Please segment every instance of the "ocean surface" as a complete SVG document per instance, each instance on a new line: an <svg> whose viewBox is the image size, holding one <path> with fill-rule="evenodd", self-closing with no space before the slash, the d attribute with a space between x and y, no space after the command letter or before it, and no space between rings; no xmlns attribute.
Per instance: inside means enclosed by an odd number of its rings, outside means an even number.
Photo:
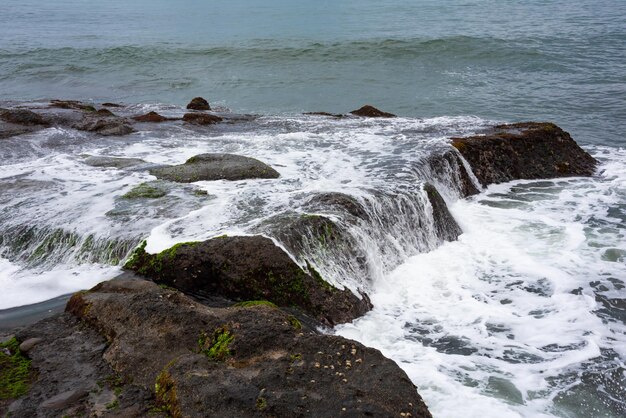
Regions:
<svg viewBox="0 0 626 418"><path fill-rule="evenodd" d="M388 221L351 231L367 259L367 279L339 254L310 254L315 265L334 284L367 291L376 307L364 317L333 331L379 349L405 370L436 417L624 417L626 408L626 1L497 0L285 1L67 1L3 0L0 6L0 106L43 106L49 98L123 102L128 115L154 110L168 116L181 116L190 98L203 95L221 112L259 115L256 119L206 130L171 125L150 128L122 138L99 138L70 129L53 128L0 142L0 310L41 301L92 286L119 273L121 260L141 239L148 238L148 250L157 251L179 242L228 234L269 233L263 228L274 216L305 212L308 198L322 192L345 192ZM495 184L471 199L460 199L453 173L443 177L424 169L426 157L449 148L448 137L475 134L493 123L543 119L555 122L601 162L595 177ZM89 155L141 158L152 164L174 164L202 152L232 152L261 159L282 173L279 181L203 182L188 186L159 184L168 194L157 202L129 202L120 197L138 183L155 181L146 171L93 167L84 163ZM427 181L436 184L464 232L456 242L441 243L430 228L422 184ZM333 119L300 115L308 111L347 112L369 103L401 117L390 120Z"/></svg>

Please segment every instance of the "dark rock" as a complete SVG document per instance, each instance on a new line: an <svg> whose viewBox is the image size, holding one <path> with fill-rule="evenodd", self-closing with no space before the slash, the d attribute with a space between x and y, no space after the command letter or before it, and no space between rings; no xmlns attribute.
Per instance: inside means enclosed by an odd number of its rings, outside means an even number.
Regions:
<svg viewBox="0 0 626 418"><path fill-rule="evenodd" d="M136 121L141 122L145 122L158 123L170 120L170 118L167 118L153 111L143 115L135 116L132 118Z"/></svg>
<svg viewBox="0 0 626 418"><path fill-rule="evenodd" d="M462 234L462 230L461 229L449 211L447 206L444 200L437 190L433 185L426 183L424 189L431 204L433 211L433 215L437 236L444 241L454 241L458 239L458 236Z"/></svg>
<svg viewBox="0 0 626 418"><path fill-rule="evenodd" d="M201 125L206 125L215 124L221 122L222 118L211 114L201 113L186 113L183 117L183 121L194 124Z"/></svg>
<svg viewBox="0 0 626 418"><path fill-rule="evenodd" d="M333 211L339 214L348 214L356 218L364 220L368 220L369 216L361 203L355 198L346 194L335 192L329 192L327 193L321 193L314 196L307 202L307 207L313 210Z"/></svg>
<svg viewBox="0 0 626 418"><path fill-rule="evenodd" d="M74 389L59 394L43 402L41 405L42 408L57 409L62 409L66 408L77 401L86 396L89 393L83 389Z"/></svg>
<svg viewBox="0 0 626 418"><path fill-rule="evenodd" d="M342 118L345 116L341 114L336 114L325 112L305 112L304 115L320 116L324 116L336 118Z"/></svg>
<svg viewBox="0 0 626 418"><path fill-rule="evenodd" d="M65 109L79 110L89 112L95 112L96 110L94 106L89 104L84 103L79 101L71 100L51 100L50 107L54 107L58 108Z"/></svg>
<svg viewBox="0 0 626 418"><path fill-rule="evenodd" d="M104 102L106 103L102 103L102 106L108 107L119 108L125 107L124 106L119 104L108 102Z"/></svg>
<svg viewBox="0 0 626 418"><path fill-rule="evenodd" d="M279 173L271 167L255 159L238 155L230 154L201 154L188 159L185 163L180 165L151 169L150 173L158 178L178 182L186 183L204 180L238 180L259 178L270 179L279 177Z"/></svg>
<svg viewBox="0 0 626 418"><path fill-rule="evenodd" d="M192 110L211 110L209 103L203 98L201 97L197 97L193 99L192 99L186 108Z"/></svg>
<svg viewBox="0 0 626 418"><path fill-rule="evenodd" d="M396 117L396 115L390 113L384 112L370 105L366 105L358 109L350 112L352 114L357 116L366 117L385 117L387 118Z"/></svg>
<svg viewBox="0 0 626 418"><path fill-rule="evenodd" d="M461 158L456 150L451 150L441 153L431 154L425 161L414 168L421 174L421 178L431 179L440 183L444 184L451 190L457 189L462 197L466 197L477 194L480 192L470 177L470 175L466 169Z"/></svg>
<svg viewBox="0 0 626 418"><path fill-rule="evenodd" d="M42 116L32 111L25 109L0 109L0 119L6 122L20 125L31 126L41 125L44 126L48 126L49 122L45 120Z"/></svg>
<svg viewBox="0 0 626 418"><path fill-rule="evenodd" d="M360 299L347 289L339 290L322 279L316 271L311 268L309 272L305 272L286 253L267 238L259 236L217 237L208 241L179 244L158 254L148 254L139 246L125 267L130 269L159 283L174 287L190 294L203 296L218 295L237 300L268 300L280 306L295 306L328 325L348 322L362 315L370 309L371 305L366 297Z"/></svg>
<svg viewBox="0 0 626 418"><path fill-rule="evenodd" d="M28 352L43 340L40 338L29 338L21 343L19 347L20 351L24 353Z"/></svg>
<svg viewBox="0 0 626 418"><path fill-rule="evenodd" d="M98 116L108 117L110 117L117 116L114 113L107 109L103 108L98 110L95 112Z"/></svg>
<svg viewBox="0 0 626 418"><path fill-rule="evenodd" d="M517 179L531 179L554 178L570 176L592 176L597 165L597 161L575 143L569 134L553 123L545 123L527 122L508 125L495 126L493 133L486 135L452 139L452 144L469 163L475 175L482 185L505 182Z"/></svg>
<svg viewBox="0 0 626 418"><path fill-rule="evenodd" d="M101 111L105 109L100 109L102 110L90 115L85 115L82 120L73 126L76 129L90 132L94 132L104 136L124 136L135 131L125 118L115 116L107 110L110 114Z"/></svg>
<svg viewBox="0 0 626 418"><path fill-rule="evenodd" d="M95 167L109 167L122 169L136 166L146 164L146 161L136 158L123 158L119 157L97 156L91 156L82 161L86 164Z"/></svg>
<svg viewBox="0 0 626 418"><path fill-rule="evenodd" d="M156 408L171 416L286 416L397 416L430 417L430 413L405 373L393 362L383 357L379 351L341 337L318 334L307 328L300 328L286 312L264 305L247 307L211 308L200 304L179 292L163 289L150 282L135 280L113 280L99 285L90 291L76 294L67 305L68 312L82 319L85 328L97 330L110 342L102 358L125 379L139 387L154 388Z"/></svg>

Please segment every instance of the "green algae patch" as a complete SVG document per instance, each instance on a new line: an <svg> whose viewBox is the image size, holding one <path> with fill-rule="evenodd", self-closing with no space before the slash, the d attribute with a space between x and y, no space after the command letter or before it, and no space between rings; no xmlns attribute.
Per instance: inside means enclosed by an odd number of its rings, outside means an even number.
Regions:
<svg viewBox="0 0 626 418"><path fill-rule="evenodd" d="M164 267L164 263L173 260L176 256L178 249L184 246L193 246L199 243L197 242L187 242L179 243L157 254L150 254L145 251L146 244L148 243L144 240L133 252L124 266L125 269L129 269L134 271L141 275L148 276L152 275L159 276Z"/></svg>
<svg viewBox="0 0 626 418"><path fill-rule="evenodd" d="M163 370L157 377L154 388L155 390L156 405L155 412L164 412L173 418L180 418L183 416L179 405L177 394L176 386L174 381L170 374L167 370Z"/></svg>
<svg viewBox="0 0 626 418"><path fill-rule="evenodd" d="M27 393L29 389L29 386L32 374L31 367L31 361L19 351L19 343L14 337L8 341L0 345L0 399L15 399Z"/></svg>
<svg viewBox="0 0 626 418"><path fill-rule="evenodd" d="M245 307L262 306L266 306L274 308L277 308L277 305L269 301L265 300L252 300L250 301L245 301L237 303L233 306L238 307Z"/></svg>
<svg viewBox="0 0 626 418"><path fill-rule="evenodd" d="M162 197L168 193L166 191L158 187L151 185L147 183L141 183L120 197L127 199L154 199Z"/></svg>
<svg viewBox="0 0 626 418"><path fill-rule="evenodd" d="M294 316L293 315L289 315L287 318L287 320L292 327L296 330L300 330L302 329L302 325L300 321Z"/></svg>
<svg viewBox="0 0 626 418"><path fill-rule="evenodd" d="M223 326L215 330L212 336L207 335L205 332L201 332L198 341L198 345L200 352L206 355L210 359L218 361L225 361L231 354L229 346L234 341L235 336L231 334L227 327Z"/></svg>

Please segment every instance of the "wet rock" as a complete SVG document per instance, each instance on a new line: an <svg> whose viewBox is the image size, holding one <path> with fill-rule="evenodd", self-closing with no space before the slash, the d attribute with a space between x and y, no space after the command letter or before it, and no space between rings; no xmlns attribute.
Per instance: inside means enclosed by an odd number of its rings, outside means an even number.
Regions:
<svg viewBox="0 0 626 418"><path fill-rule="evenodd" d="M97 133L104 136L122 136L134 132L134 130L128 121L124 118L115 116L109 111L103 112L102 111L107 109L101 109L101 110L91 115L85 115L82 120L73 126L75 129Z"/></svg>
<svg viewBox="0 0 626 418"><path fill-rule="evenodd" d="M428 410L405 373L393 362L383 357L379 351L341 337L318 334L294 321L287 312L265 305L255 305L248 307L212 308L199 304L180 292L163 289L150 282L138 280L114 280L97 285L92 291L75 294L67 305L68 312L82 319L83 327L96 330L110 342L102 356L110 367L118 371L120 376L138 386L153 389L155 407L171 416L269 416L397 416L430 417Z"/></svg>
<svg viewBox="0 0 626 418"><path fill-rule="evenodd" d="M93 105L84 103L79 101L71 100L50 100L50 107L54 107L58 108L65 109L79 110L89 112L95 112L96 110Z"/></svg>
<svg viewBox="0 0 626 418"><path fill-rule="evenodd" d="M157 113L158 112L151 111L146 114L133 117L134 120L140 122L145 122L158 123L170 120L170 118L165 117Z"/></svg>
<svg viewBox="0 0 626 418"><path fill-rule="evenodd" d="M369 217L363 205L355 198L346 194L334 192L330 192L328 193L321 193L314 196L307 202L307 206L313 210L333 211L342 214L348 214L356 218L368 221Z"/></svg>
<svg viewBox="0 0 626 418"><path fill-rule="evenodd" d="M358 109L350 112L350 113L357 116L374 118L375 117L383 117L387 118L396 117L396 115L382 111L370 105L366 105Z"/></svg>
<svg viewBox="0 0 626 418"><path fill-rule="evenodd" d="M107 117L111 117L116 116L114 113L107 109L103 108L102 109L98 109L95 113L96 114L99 116Z"/></svg>
<svg viewBox="0 0 626 418"><path fill-rule="evenodd" d="M124 106L119 104L108 102L104 102L106 103L102 103L102 106L108 107L119 108L125 107Z"/></svg>
<svg viewBox="0 0 626 418"><path fill-rule="evenodd" d="M342 118L345 116L341 114L336 114L325 112L305 112L304 115L320 116L324 116L336 118Z"/></svg>
<svg viewBox="0 0 626 418"><path fill-rule="evenodd" d="M87 395L87 391L83 389L73 389L75 390L70 390L57 395L45 401L40 406L44 408L55 409L63 409L74 403Z"/></svg>
<svg viewBox="0 0 626 418"><path fill-rule="evenodd" d="M19 347L20 351L24 353L28 352L43 340L40 338L29 338L21 343Z"/></svg>
<svg viewBox="0 0 626 418"><path fill-rule="evenodd" d="M109 157L105 156L91 156L82 161L86 164L95 167L109 167L122 169L136 166L146 164L146 161L136 158Z"/></svg>
<svg viewBox="0 0 626 418"><path fill-rule="evenodd" d="M201 125L206 125L215 124L221 122L222 118L214 115L203 113L186 113L183 117L183 121L194 124Z"/></svg>
<svg viewBox="0 0 626 418"><path fill-rule="evenodd" d="M179 244L158 254L147 254L141 246L137 249L125 267L162 284L174 287L190 294L204 296L218 295L237 300L267 300L279 306L294 306L324 323L330 325L351 321L371 309L371 305L366 297L360 299L347 289L339 290L322 279L318 273L311 268L306 272L268 238L258 236L217 237L208 241Z"/></svg>
<svg viewBox="0 0 626 418"><path fill-rule="evenodd" d="M167 190L155 184L141 183L133 188L123 195L121 197L124 199L156 199L164 196L167 194Z"/></svg>
<svg viewBox="0 0 626 418"><path fill-rule="evenodd" d="M201 154L188 159L185 163L180 165L151 169L150 173L158 178L177 182L186 183L205 180L238 180L259 178L266 179L279 178L279 173L271 167L255 159L238 155L230 154Z"/></svg>
<svg viewBox="0 0 626 418"><path fill-rule="evenodd" d="M437 190L433 185L426 183L424 187L433 210L433 215L437 236L444 241L453 241L457 240L462 231L458 224L450 212L444 200Z"/></svg>
<svg viewBox="0 0 626 418"><path fill-rule="evenodd" d="M208 102L208 101L201 97L196 97L195 99L194 97L186 107L187 109L194 110L211 110L210 106Z"/></svg>
<svg viewBox="0 0 626 418"><path fill-rule="evenodd" d="M49 122L44 119L41 115L29 110L25 109L4 109L0 108L0 119L4 121L9 123L27 126L35 126L37 125L48 126Z"/></svg>
<svg viewBox="0 0 626 418"><path fill-rule="evenodd" d="M452 144L470 164L473 172L482 185L505 182L517 179L531 179L554 178L570 176L592 176L597 165L597 161L575 143L569 134L553 123L524 122L525 123L495 126L493 132L486 135L452 139Z"/></svg>

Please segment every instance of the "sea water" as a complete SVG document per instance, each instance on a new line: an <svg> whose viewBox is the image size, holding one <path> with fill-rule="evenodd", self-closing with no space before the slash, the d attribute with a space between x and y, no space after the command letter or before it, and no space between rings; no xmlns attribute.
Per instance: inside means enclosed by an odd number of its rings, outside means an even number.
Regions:
<svg viewBox="0 0 626 418"><path fill-rule="evenodd" d="M75 131L54 128L0 142L0 224L6 237L28 224L47 238L60 229L72 232L61 237L65 250L46 258L35 249L11 252L5 240L0 261L0 309L44 300L90 286L119 272L117 253L146 237L153 252L178 242L221 235L254 233L266 218L301 206L309 195L319 192L345 192L367 203L373 188L404 196L419 195L421 158L445 146L448 137L472 134L493 123L533 119L556 121L601 162L596 177L517 182L491 186L479 195L462 201L454 189L437 184L464 232L456 242L436 246L374 231L361 231L368 254L371 280L341 275L333 262L318 267L333 284L367 291L376 307L364 317L334 331L379 349L406 370L436 417L502 417L515 416L617 417L626 415L626 150L626 3L619 0L567 1L323 1L314 3L301 1L109 1L105 2L6 0L0 6L0 99L7 105L57 98L123 102L130 115L151 110L179 117L187 100L200 94L219 107L264 116L244 127L217 128L208 133L186 128L156 128L124 138L98 139ZM194 186L208 193L204 198L176 188L158 205L128 206L119 198L136 184L155 179L144 172L96 168L83 164L84 155L134 156L155 164L178 163L201 152L234 152L262 159L282 173L279 181L202 182ZM403 117L393 121L338 121L298 115L303 111L347 112L367 102ZM98 248L99 258L80 252L80 248Z"/></svg>

